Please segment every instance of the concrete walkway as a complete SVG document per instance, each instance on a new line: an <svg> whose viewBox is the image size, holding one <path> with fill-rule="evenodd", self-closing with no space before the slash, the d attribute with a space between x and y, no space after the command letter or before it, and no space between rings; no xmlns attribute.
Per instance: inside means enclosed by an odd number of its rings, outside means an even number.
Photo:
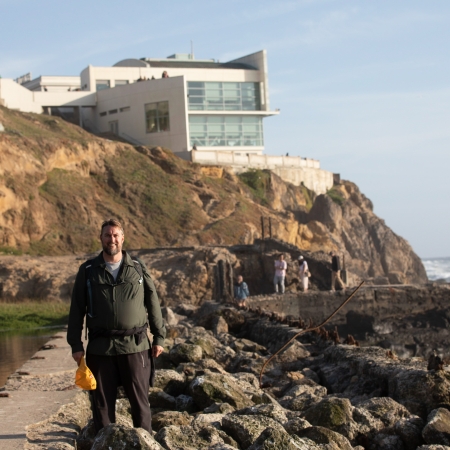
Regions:
<svg viewBox="0 0 450 450"><path fill-rule="evenodd" d="M26 426L41 421L58 411L61 406L70 402L79 390L73 389L76 367L71 355L71 349L66 340L66 332L55 333L55 337L46 344L49 349L38 351L33 357L38 359L31 359L9 377L0 395L8 394L8 397L0 397L0 450L10 450L23 449L26 442Z"/></svg>

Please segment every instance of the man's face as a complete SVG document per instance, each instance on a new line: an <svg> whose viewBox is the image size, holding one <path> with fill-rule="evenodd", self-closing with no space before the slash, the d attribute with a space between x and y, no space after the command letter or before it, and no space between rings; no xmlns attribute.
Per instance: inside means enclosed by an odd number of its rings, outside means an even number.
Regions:
<svg viewBox="0 0 450 450"><path fill-rule="evenodd" d="M124 236L120 228L108 225L104 227L102 233L100 237L103 249L105 253L111 256L114 256L122 251L122 247L124 240Z"/></svg>

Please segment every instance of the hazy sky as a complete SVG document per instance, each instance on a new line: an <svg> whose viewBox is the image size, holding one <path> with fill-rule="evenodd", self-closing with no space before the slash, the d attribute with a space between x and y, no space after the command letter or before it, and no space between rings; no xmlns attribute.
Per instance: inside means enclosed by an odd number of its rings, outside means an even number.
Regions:
<svg viewBox="0 0 450 450"><path fill-rule="evenodd" d="M288 154L319 159L322 167L356 183L364 194L373 201L375 212L398 234L406 238L421 257L450 256L449 224L450 214L446 200L450 195L450 186L448 182L450 129L450 1L378 0L296 0L232 0L110 1L0 0L1 21L0 34L0 75L5 78L14 78L30 71L34 77L41 75L78 75L88 64L108 66L128 57L162 58L174 53L189 53L192 39L196 58L212 58L225 61L263 49L268 51L270 101L272 109L280 108L281 115L264 119L266 154Z"/></svg>

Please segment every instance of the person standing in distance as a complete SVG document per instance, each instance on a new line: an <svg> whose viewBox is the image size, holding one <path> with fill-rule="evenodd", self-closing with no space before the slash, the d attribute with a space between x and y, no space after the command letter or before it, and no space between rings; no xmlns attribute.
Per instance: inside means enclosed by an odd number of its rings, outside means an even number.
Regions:
<svg viewBox="0 0 450 450"><path fill-rule="evenodd" d="M306 261L303 256L299 256L298 258L299 270L299 276L302 286L303 292L307 292L308 290L309 280L308 273L309 275L309 270L308 265Z"/></svg>
<svg viewBox="0 0 450 450"><path fill-rule="evenodd" d="M284 255L280 254L278 259L274 261L275 273L273 282L274 284L275 293L279 293L279 287L280 285L281 294L284 294L285 290L285 280L287 265L286 261L284 261Z"/></svg>
<svg viewBox="0 0 450 450"><path fill-rule="evenodd" d="M335 291L335 288L336 280L339 285L341 289L345 289L345 285L340 277L340 271L341 269L339 257L332 251L328 254L332 257L331 264L332 275L331 282L331 291Z"/></svg>
<svg viewBox="0 0 450 450"><path fill-rule="evenodd" d="M246 282L243 281L243 278L240 274L237 278L237 283L234 287L234 294L235 300L237 303L238 307L245 307L246 305L246 298L250 295L248 287Z"/></svg>
<svg viewBox="0 0 450 450"><path fill-rule="evenodd" d="M163 345L166 333L159 302L154 284L144 264L123 251L124 233L122 225L115 219L110 219L102 223L100 237L103 250L97 257L82 264L77 275L72 295L67 340L72 349L72 357L79 365L84 352L81 336L85 316L89 337L86 352L86 362L97 381L97 389L92 392L91 402L94 424L97 431L109 424L115 422L115 406L118 386L122 385L131 404L131 413L134 427L142 427L151 433L151 413L148 398L148 393L152 369L151 358L159 356L163 351ZM151 347L147 335L148 323L153 337L153 343Z"/></svg>

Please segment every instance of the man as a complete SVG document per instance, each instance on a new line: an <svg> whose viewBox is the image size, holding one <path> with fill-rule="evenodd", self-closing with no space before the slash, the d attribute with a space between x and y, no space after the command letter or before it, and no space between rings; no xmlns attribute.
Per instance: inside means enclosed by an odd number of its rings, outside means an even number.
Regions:
<svg viewBox="0 0 450 450"><path fill-rule="evenodd" d="M278 260L275 260L275 271L274 280L273 280L275 292L278 293L279 291L279 287L280 285L281 294L284 294L285 290L285 280L287 265L286 261L284 261L284 255L280 253Z"/></svg>
<svg viewBox="0 0 450 450"><path fill-rule="evenodd" d="M328 254L332 257L331 265L332 271L331 287L331 291L335 291L335 287L336 281L337 281L341 289L345 289L345 285L340 277L340 271L341 269L339 257L332 251Z"/></svg>
<svg viewBox="0 0 450 450"><path fill-rule="evenodd" d="M234 287L234 296L238 306L241 307L245 307L246 305L245 299L250 295L249 290L247 285L243 280L243 278L240 274L237 278L237 283Z"/></svg>
<svg viewBox="0 0 450 450"><path fill-rule="evenodd" d="M86 353L86 362L97 381L97 389L92 392L91 400L94 424L97 431L110 423L115 423L115 405L118 386L122 385L130 402L133 425L151 431L151 414L148 398L149 382L151 374L151 357L158 357L163 351L165 329L160 307L154 284L143 262L133 260L122 248L124 240L124 232L120 222L114 219L109 219L102 224L100 238L103 250L97 257L82 264L77 275L73 291L69 319L67 339L72 348L72 355L78 366L84 353L81 335L85 315L89 338ZM147 312L150 330L153 335L153 344L151 348L147 336Z"/></svg>
<svg viewBox="0 0 450 450"><path fill-rule="evenodd" d="M303 256L300 255L298 258L299 270L299 276L301 283L303 291L303 292L307 292L308 291L309 279L309 270L308 265L306 261Z"/></svg>

